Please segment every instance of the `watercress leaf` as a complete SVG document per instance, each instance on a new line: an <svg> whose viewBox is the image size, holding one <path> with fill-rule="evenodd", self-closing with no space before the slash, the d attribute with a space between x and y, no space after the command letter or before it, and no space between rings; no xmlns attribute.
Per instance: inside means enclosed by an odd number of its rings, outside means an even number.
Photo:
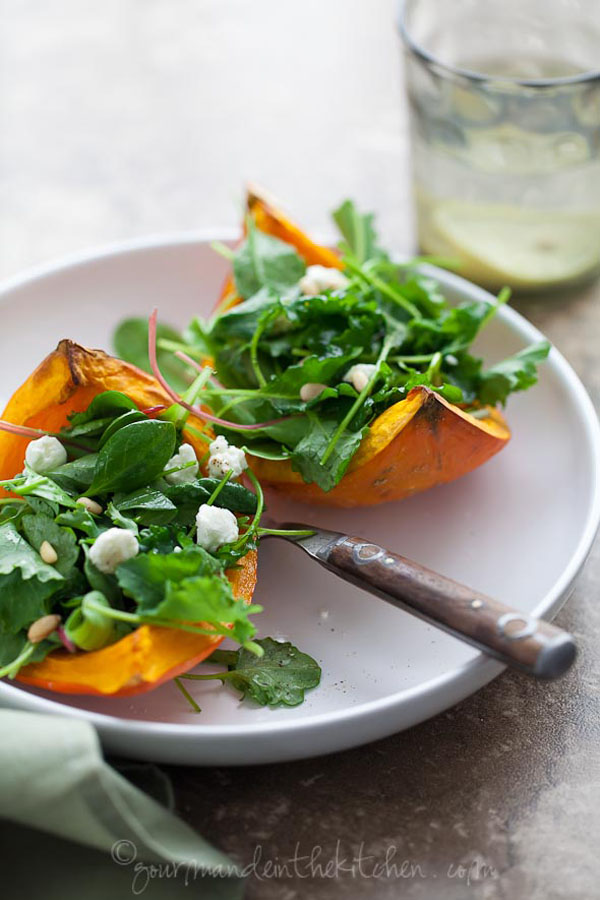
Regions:
<svg viewBox="0 0 600 900"><path fill-rule="evenodd" d="M173 526L165 525L151 525L140 530L139 537L140 549L143 554L152 551L162 554L172 553L179 544L177 530Z"/></svg>
<svg viewBox="0 0 600 900"><path fill-rule="evenodd" d="M306 271L306 265L293 246L264 233L255 227L253 220L249 219L247 237L236 252L233 261L233 272L237 291L242 298L247 299L251 297L264 287L269 287L280 293L284 293L290 288L296 285Z"/></svg>
<svg viewBox="0 0 600 900"><path fill-rule="evenodd" d="M243 648L237 651L235 662L229 666L227 681L243 694L244 698L248 697L260 705L274 707L281 706L294 707L304 702L306 690L314 688L320 683L321 671L319 664L309 655L301 652L289 642L278 642L269 637L256 641L265 653L260 657Z"/></svg>
<svg viewBox="0 0 600 900"><path fill-rule="evenodd" d="M89 494L99 494L109 492L130 492L150 483L164 470L165 466L173 454L176 442L176 428L171 422L149 419L125 426L115 433L99 451L95 469L94 479L89 490Z"/></svg>
<svg viewBox="0 0 600 900"><path fill-rule="evenodd" d="M527 347L481 373L478 395L483 404L494 405L498 403L504 404L509 393L524 390L537 382L537 366L547 357L550 350L550 344L546 340Z"/></svg>
<svg viewBox="0 0 600 900"><path fill-rule="evenodd" d="M130 318L121 322L113 334L113 344L116 354L122 359L135 365L144 371L151 372L148 354L148 320L141 318ZM162 350L159 345L157 353L159 365L166 379L173 388L180 393L186 389L190 383L187 366L182 362L170 351ZM160 322L157 327L157 341L165 340L181 342L182 338L177 330Z"/></svg>
<svg viewBox="0 0 600 900"><path fill-rule="evenodd" d="M42 514L30 514L24 516L22 520L23 531L30 545L38 552L43 542L48 540L58 555L58 560L53 566L64 578L75 565L79 556L79 548L76 537L72 530L66 527L62 527L50 518Z"/></svg>

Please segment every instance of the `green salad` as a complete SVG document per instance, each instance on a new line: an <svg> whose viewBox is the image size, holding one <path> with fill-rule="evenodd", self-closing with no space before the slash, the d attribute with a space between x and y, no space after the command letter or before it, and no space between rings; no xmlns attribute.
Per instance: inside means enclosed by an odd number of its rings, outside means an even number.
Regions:
<svg viewBox="0 0 600 900"><path fill-rule="evenodd" d="M219 244L215 249L230 257L236 292L244 301L228 309L225 302L210 320L194 319L182 335L165 326L158 333L158 358L171 384L181 390L190 378L184 362L212 360L216 377L205 380L203 402L217 418L216 430L251 455L274 460L288 459L304 480L328 491L339 483L373 421L389 407L405 398L411 389L422 384L475 415L485 415L485 407L505 403L510 393L528 388L537 381L537 365L548 355L550 345L543 340L488 368L470 349L475 338L509 297L507 288L492 303L484 300L449 303L435 279L418 268L423 258L399 265L379 246L371 215L361 215L349 200L332 214L341 234L342 270L306 265L293 246L258 230L249 216L246 238L235 252ZM149 369L146 321L130 319L122 323L114 337L118 356Z"/></svg>
<svg viewBox="0 0 600 900"><path fill-rule="evenodd" d="M303 700L305 689L317 685L321 672L316 662L290 644L257 639L252 616L262 608L235 598L227 574L263 536L277 532L261 526L263 495L257 479L248 471L253 490L236 480L246 469L245 455L226 441L189 426L187 410L178 405L142 410L124 393L107 391L96 396L85 411L71 415L69 425L56 435L1 422L0 428L34 438L27 447L24 471L0 483L3 492L0 501L0 677L14 677L23 665L40 661L57 648L80 654L106 647L144 623L196 634L224 635L239 644L239 650L220 650L208 660L226 666L225 671L187 678L220 678L263 705L295 705ZM207 451L200 459L183 435L184 428L202 441ZM204 477L200 466L204 465L218 477ZM185 395L192 402L197 386L192 385Z"/></svg>

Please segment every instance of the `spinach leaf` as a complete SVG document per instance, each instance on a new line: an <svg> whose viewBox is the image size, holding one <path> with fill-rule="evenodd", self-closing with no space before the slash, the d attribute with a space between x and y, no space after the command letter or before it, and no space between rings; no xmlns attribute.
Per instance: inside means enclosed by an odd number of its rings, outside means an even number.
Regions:
<svg viewBox="0 0 600 900"><path fill-rule="evenodd" d="M57 553L58 559L53 567L65 578L75 565L79 555L79 547L73 531L68 528L62 527L46 516L41 514L32 514L23 516L22 523L23 530L29 544L39 552L41 546L44 541L48 541Z"/></svg>
<svg viewBox="0 0 600 900"><path fill-rule="evenodd" d="M166 524L173 520L177 513L177 506L159 489L150 486L139 489L128 494L116 494L114 500L114 506L119 512L135 517L140 524L149 525L157 525Z"/></svg>
<svg viewBox="0 0 600 900"><path fill-rule="evenodd" d="M176 428L171 422L150 419L125 426L115 433L99 451L95 469L94 479L89 490L90 494L100 494L108 492L132 491L150 483L162 472L174 452L176 441Z"/></svg>
<svg viewBox="0 0 600 900"><path fill-rule="evenodd" d="M100 450L112 436L121 428L127 425L140 421L144 421L147 417L144 413L136 409L137 410L129 410L111 421L102 434L99 445Z"/></svg>
<svg viewBox="0 0 600 900"><path fill-rule="evenodd" d="M178 508L178 514L176 520L179 524L191 525L201 504L206 502L220 483L217 478L203 478L192 482L167 486L163 489L165 496ZM215 501L215 506L228 509L241 514L253 514L256 510L256 495L239 483L227 483L221 490Z"/></svg>
<svg viewBox="0 0 600 900"><path fill-rule="evenodd" d="M68 417L71 427L81 426L98 419L111 419L129 410L137 410L136 404L125 393L110 390L102 392L94 397L85 411L72 414Z"/></svg>
<svg viewBox="0 0 600 900"><path fill-rule="evenodd" d="M135 365L139 368L147 372L151 371L148 353L148 319L136 318L130 318L121 322L113 335L113 344L116 354L122 359ZM166 379L173 388L180 393L186 389L190 383L187 366L169 351L164 351L159 346L157 351L159 366ZM181 342L182 338L178 331L167 325L159 324L157 328L157 341L165 340Z"/></svg>
<svg viewBox="0 0 600 900"><path fill-rule="evenodd" d="M207 663L223 663L228 665L228 672L223 674L223 679L241 692L244 698L248 697L262 706L282 706L293 707L302 703L305 698L305 691L314 688L320 683L321 670L317 662L307 654L301 652L289 642L278 642L269 637L255 641L264 651L263 656L259 657L243 648L237 651L216 651L208 658Z"/></svg>
<svg viewBox="0 0 600 900"><path fill-rule="evenodd" d="M292 246L257 229L252 219L248 219L248 233L246 239L236 252L233 261L233 272L237 291L242 298L246 299L251 297L264 287L269 287L280 293L284 293L297 284L306 271L306 264Z"/></svg>
<svg viewBox="0 0 600 900"><path fill-rule="evenodd" d="M97 457L97 453L91 453L82 456L61 466L48 474L48 477L62 488L67 491L78 493L90 486L93 480Z"/></svg>

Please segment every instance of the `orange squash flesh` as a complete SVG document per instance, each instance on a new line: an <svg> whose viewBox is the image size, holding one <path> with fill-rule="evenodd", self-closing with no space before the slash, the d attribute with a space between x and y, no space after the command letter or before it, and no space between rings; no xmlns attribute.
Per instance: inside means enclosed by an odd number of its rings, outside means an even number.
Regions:
<svg viewBox="0 0 600 900"><path fill-rule="evenodd" d="M486 418L476 418L444 400L440 395L424 387L417 387L402 401L389 408L374 421L346 473L334 489L327 493L314 484L306 484L288 461L270 461L248 456L249 463L263 485L296 500L324 506L345 507L368 506L399 499L460 477L482 464L505 446L511 435L507 424L499 410L488 406ZM344 268L335 251L316 244L278 209L277 202L256 186L248 186L247 209L259 229L294 246L307 263ZM236 294L233 280L229 279L223 289L218 306L227 309L243 301Z"/></svg>
<svg viewBox="0 0 600 900"><path fill-rule="evenodd" d="M224 639L219 635L196 635L178 630L144 625L115 643L96 651L73 654L61 650L51 653L44 661L21 668L17 677L18 681L62 693L125 696L147 691L192 668L208 656ZM171 405L171 401L153 377L128 364L109 356L102 351L87 349L65 339L41 364L15 393L1 417L15 424L57 431L66 424L69 413L85 410L94 396L108 389L124 392L142 409L158 405ZM30 439L0 431L0 479L9 479L22 470L26 448ZM250 552L241 562L240 568L227 572L236 598L249 602L255 588L257 563L255 552ZM186 432L186 440L194 446L199 456L205 453L205 444L191 432ZM203 429L203 422L190 416L187 424Z"/></svg>

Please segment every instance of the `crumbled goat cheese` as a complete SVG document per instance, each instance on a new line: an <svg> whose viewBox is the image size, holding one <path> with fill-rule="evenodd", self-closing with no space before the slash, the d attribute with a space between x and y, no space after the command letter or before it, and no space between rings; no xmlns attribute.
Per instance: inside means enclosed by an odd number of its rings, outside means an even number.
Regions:
<svg viewBox="0 0 600 900"><path fill-rule="evenodd" d="M312 265L307 268L306 273L302 278L299 283L300 290L304 295L313 296L328 290L339 290L345 288L349 283L347 278L340 270L319 265Z"/></svg>
<svg viewBox="0 0 600 900"><path fill-rule="evenodd" d="M26 463L32 470L38 474L44 474L53 470L63 465L67 462L67 453L65 449L58 439L52 436L44 435L38 439L31 441L28 445L26 450L25 459Z"/></svg>
<svg viewBox="0 0 600 900"><path fill-rule="evenodd" d="M199 509L196 518L196 540L199 545L209 552L215 552L221 545L233 542L239 537L239 530L236 517L230 510L203 504Z"/></svg>
<svg viewBox="0 0 600 900"><path fill-rule="evenodd" d="M194 481L199 471L199 466L194 448L188 443L182 443L178 451L169 461L165 467L166 471L181 465L193 462L193 465L175 472L165 475L166 481L172 484L177 484L188 483Z"/></svg>
<svg viewBox="0 0 600 900"><path fill-rule="evenodd" d="M351 384L360 393L366 386L368 382L377 369L377 365L360 363L352 366L345 375L343 380Z"/></svg>
<svg viewBox="0 0 600 900"><path fill-rule="evenodd" d="M136 556L139 551L139 544L134 534L130 530L114 527L100 534L89 551L89 559L98 570L105 574L112 574L121 563Z"/></svg>
<svg viewBox="0 0 600 900"><path fill-rule="evenodd" d="M247 467L247 461L244 452L240 449L234 446L229 445L225 437L219 436L209 445L210 455L207 466L209 475L216 478L222 479L230 470L233 478L238 477Z"/></svg>

